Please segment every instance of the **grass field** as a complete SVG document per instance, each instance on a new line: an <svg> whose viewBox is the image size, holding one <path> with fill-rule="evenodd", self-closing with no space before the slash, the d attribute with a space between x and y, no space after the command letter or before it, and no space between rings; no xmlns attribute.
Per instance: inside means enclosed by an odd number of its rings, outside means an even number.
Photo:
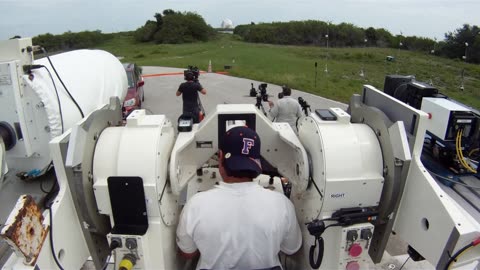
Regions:
<svg viewBox="0 0 480 270"><path fill-rule="evenodd" d="M233 35L222 35L216 40L204 43L173 45L160 45L149 43L136 43L130 36L120 36L103 44L98 48L109 51L117 56L123 56L123 62L134 62L146 66L164 66L185 68L189 65L196 65L203 70L207 70L209 60L212 60L213 71L223 71L226 64L234 67L229 70L229 75L257 80L281 85L286 84L293 88L312 93L328 98L347 103L353 93L360 93L363 84L370 84L382 90L385 75L392 74L415 75L418 81L431 82L444 94L459 101L478 109L480 108L480 66L433 56L428 54L381 48L330 48L307 46L285 46L262 44L254 44L235 40ZM465 68L464 91L460 90L461 80L461 73ZM395 63L385 61L387 55L393 55L396 59ZM318 62L316 86L315 85L315 62ZM359 76L363 67L365 76ZM245 92L249 89L251 85L245 85ZM324 72L327 64L328 72Z"/></svg>

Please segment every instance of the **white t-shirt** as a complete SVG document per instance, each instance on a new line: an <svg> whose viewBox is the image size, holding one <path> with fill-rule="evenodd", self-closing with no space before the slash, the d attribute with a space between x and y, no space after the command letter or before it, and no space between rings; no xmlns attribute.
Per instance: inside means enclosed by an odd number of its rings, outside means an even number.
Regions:
<svg viewBox="0 0 480 270"><path fill-rule="evenodd" d="M177 229L177 244L184 253L192 253L199 249L201 256L196 269L262 269L281 265L278 258L279 250L289 255L294 253L301 247L302 239L300 228L296 218L294 207L290 200L280 193L265 189L255 182L250 182L229 184L222 182L213 189L195 194L187 203L183 209Z"/></svg>
<svg viewBox="0 0 480 270"><path fill-rule="evenodd" d="M295 132L297 131L296 126L297 117L298 118L302 116L302 109L298 101L288 95L277 101L271 109L270 111L270 115L275 118L275 122L285 122L289 123L292 128Z"/></svg>

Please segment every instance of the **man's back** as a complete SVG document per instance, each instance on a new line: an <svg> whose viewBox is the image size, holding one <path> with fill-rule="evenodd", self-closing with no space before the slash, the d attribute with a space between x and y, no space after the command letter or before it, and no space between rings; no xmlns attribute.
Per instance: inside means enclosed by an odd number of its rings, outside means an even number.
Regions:
<svg viewBox="0 0 480 270"><path fill-rule="evenodd" d="M202 90L202 87L200 83L195 82L191 81L188 81L183 83L179 86L179 90L182 94L184 112L187 108L190 109L196 109L198 106L198 92Z"/></svg>
<svg viewBox="0 0 480 270"><path fill-rule="evenodd" d="M278 100L276 105L272 107L270 112L273 117L275 117L275 122L286 122L290 124L294 130L296 130L295 125L296 127L296 122L297 118L302 116L302 110L300 105L297 100L294 99L289 96L285 96L284 98Z"/></svg>
<svg viewBox="0 0 480 270"><path fill-rule="evenodd" d="M301 246L301 233L296 219L293 205L283 194L265 189L254 182L230 184L222 183L212 190L199 193L190 199L184 209L177 231L177 243L182 250L193 252L198 248L201 256L197 269L261 269L279 266L278 253L281 249L286 254L294 254Z"/></svg>

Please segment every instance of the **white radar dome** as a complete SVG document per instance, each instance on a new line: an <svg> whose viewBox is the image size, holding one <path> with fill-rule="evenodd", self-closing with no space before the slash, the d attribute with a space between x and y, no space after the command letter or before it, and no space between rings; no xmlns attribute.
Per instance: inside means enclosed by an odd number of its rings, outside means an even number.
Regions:
<svg viewBox="0 0 480 270"><path fill-rule="evenodd" d="M221 27L224 28L229 29L233 29L233 22L229 19L224 19L222 22Z"/></svg>

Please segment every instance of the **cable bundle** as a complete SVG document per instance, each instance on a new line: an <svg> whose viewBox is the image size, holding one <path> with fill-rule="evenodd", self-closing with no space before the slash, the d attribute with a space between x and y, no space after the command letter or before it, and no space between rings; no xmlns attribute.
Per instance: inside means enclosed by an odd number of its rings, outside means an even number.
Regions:
<svg viewBox="0 0 480 270"><path fill-rule="evenodd" d="M457 132L456 141L456 151L458 158L458 159L462 166L470 172L475 173L477 173L477 171L469 165L466 161L461 148L462 142L463 129L461 129Z"/></svg>

